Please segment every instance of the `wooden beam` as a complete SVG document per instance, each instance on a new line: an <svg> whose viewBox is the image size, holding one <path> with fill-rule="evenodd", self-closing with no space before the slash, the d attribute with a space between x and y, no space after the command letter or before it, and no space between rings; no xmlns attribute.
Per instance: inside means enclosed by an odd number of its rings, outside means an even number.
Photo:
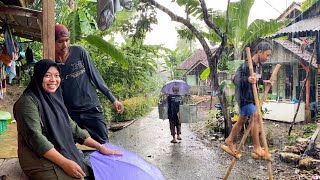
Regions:
<svg viewBox="0 0 320 180"><path fill-rule="evenodd" d="M42 31L43 51L43 58L46 59L50 59L54 60L55 58L55 52L54 29L55 22L54 15L54 9L55 1L53 0L43 0L43 8Z"/></svg>
<svg viewBox="0 0 320 180"><path fill-rule="evenodd" d="M10 28L14 31L23 32L32 32L32 34L39 34L40 36L41 32L40 29L32 28L33 27L28 27L27 29L24 27L18 25L10 24L9 23ZM4 23L0 23L1 27Z"/></svg>
<svg viewBox="0 0 320 180"><path fill-rule="evenodd" d="M14 32L13 35L28 39L36 41L41 42L42 38L41 40L41 35L39 34L27 34L24 32L25 33L19 32Z"/></svg>
<svg viewBox="0 0 320 180"><path fill-rule="evenodd" d="M42 13L39 11L33 10L19 7L13 6L15 7L11 6L0 6L0 12L5 14L8 15L23 16L28 17L32 17L37 18L39 13Z"/></svg>

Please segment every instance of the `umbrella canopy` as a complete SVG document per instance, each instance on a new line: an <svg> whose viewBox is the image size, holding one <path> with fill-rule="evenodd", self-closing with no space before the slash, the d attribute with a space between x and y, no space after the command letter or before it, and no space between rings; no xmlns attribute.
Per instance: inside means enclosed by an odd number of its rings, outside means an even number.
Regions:
<svg viewBox="0 0 320 180"><path fill-rule="evenodd" d="M178 86L179 88L178 96L179 95L185 95L189 92L191 88L185 81L181 80L173 80L168 82L162 87L161 92L167 94L173 94L172 88L174 87L172 86Z"/></svg>
<svg viewBox="0 0 320 180"><path fill-rule="evenodd" d="M129 180L127 179L134 180L165 180L165 178L157 167L145 161L137 155L127 150L111 144L107 143L103 145L109 148L119 150L117 151L123 152L123 156L109 155L104 155L96 151L90 154L90 160L94 174L96 180Z"/></svg>

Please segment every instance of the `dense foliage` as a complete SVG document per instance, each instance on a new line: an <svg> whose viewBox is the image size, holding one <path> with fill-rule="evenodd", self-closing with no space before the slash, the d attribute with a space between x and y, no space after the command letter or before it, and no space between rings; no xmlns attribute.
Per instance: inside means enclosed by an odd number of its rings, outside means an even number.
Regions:
<svg viewBox="0 0 320 180"><path fill-rule="evenodd" d="M117 121L118 122L132 120L137 119L137 118L142 116L151 110L154 100L155 99L143 97L135 97L123 101L124 106L126 107L126 111L124 113L120 114L116 113L116 111L115 110L111 110L112 119L110 120L115 121Z"/></svg>

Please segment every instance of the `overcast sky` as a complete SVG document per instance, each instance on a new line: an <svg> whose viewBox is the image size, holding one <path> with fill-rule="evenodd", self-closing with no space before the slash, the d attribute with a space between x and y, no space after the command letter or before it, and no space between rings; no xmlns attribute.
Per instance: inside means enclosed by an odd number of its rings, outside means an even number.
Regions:
<svg viewBox="0 0 320 180"><path fill-rule="evenodd" d="M176 22L172 22L167 14L163 13L162 11L158 11L158 25L153 25L153 31L147 35L145 43L148 44L164 44L164 46L173 50L174 50L176 46L177 39L176 27L182 24ZM255 2L251 9L249 17L249 24L256 19L266 19L264 20L272 19L276 19L287 7L291 5L293 1L298 2L302 2L305 0L255 0ZM184 11L177 5L169 0L155 0L158 2L168 8L175 13L184 17ZM207 7L210 7L215 9L226 10L227 4L227 0L206 0ZM232 0L230 1L236 1Z"/></svg>

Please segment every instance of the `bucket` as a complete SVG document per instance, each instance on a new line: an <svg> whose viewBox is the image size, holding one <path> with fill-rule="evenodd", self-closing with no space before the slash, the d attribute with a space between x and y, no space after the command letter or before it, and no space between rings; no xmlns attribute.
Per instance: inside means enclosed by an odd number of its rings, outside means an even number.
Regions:
<svg viewBox="0 0 320 180"><path fill-rule="evenodd" d="M197 122L197 105L195 104L184 104L179 106L180 118L180 122L183 123L190 123Z"/></svg>

